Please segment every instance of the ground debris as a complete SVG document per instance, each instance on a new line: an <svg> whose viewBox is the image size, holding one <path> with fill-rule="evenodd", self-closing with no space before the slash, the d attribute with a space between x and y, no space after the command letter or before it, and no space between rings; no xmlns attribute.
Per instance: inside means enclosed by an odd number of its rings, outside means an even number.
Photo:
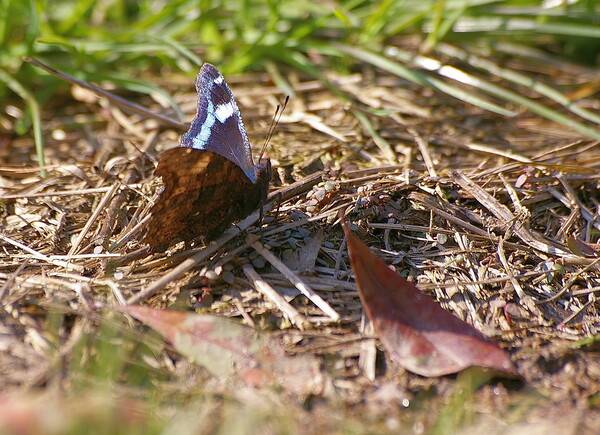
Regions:
<svg viewBox="0 0 600 435"><path fill-rule="evenodd" d="M265 249L295 265L312 264L311 270L294 272L332 311L325 313L302 294L243 238L233 236L202 257L203 246L178 244L164 254L149 254L140 243L143 226L160 185L152 175L157 152L177 142L178 133L131 116L123 127L123 115L95 114L95 142L82 129L69 132L68 141L48 141L48 177L40 178L34 165L22 165L34 151L33 141L21 143L0 167L0 304L4 308L0 349L0 386L43 385L54 369L45 357L51 348L64 355L72 348L71 337L78 319L90 319L86 331L98 329L96 308L130 301L169 272L195 258L190 266L143 300L155 307L179 307L208 311L288 335L290 354L312 353L328 359L336 387L353 404L382 401L393 407L405 406L430 392L449 392L448 379L422 380L378 359L375 384L366 383L358 364L362 338L359 332L361 311L337 214L342 211L357 234L378 255L448 309L498 342L511 356L523 377L552 403L568 401L579 406L599 394L600 274L599 261L568 238L597 244L600 227L598 216L600 169L597 143L570 135L525 114L517 120L507 120L446 98L434 98L384 75L370 84L339 78L340 88L363 103L379 109L402 110L402 119L397 115L369 117L379 135L375 138L323 87L292 101L271 143L270 155L275 169L274 190L284 191L294 181L297 190L272 196L272 205L259 230L248 225ZM271 96L256 83L239 96L251 139L257 140L268 124ZM254 289L242 271L252 269L252 281L264 280L282 296L276 304ZM65 319L54 340L43 335L56 311ZM157 357L156 367L174 373L175 369ZM293 322L279 308L290 305ZM310 246L310 261L297 257ZM135 126L138 135L121 134ZM324 171L309 182L310 172ZM254 109L244 107L251 95Z"/></svg>

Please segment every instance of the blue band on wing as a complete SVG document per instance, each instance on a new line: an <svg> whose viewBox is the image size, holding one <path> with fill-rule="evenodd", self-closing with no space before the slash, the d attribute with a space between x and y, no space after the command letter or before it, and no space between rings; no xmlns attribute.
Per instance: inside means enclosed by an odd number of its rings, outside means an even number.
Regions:
<svg viewBox="0 0 600 435"><path fill-rule="evenodd" d="M200 128L200 132L196 135L192 137L193 148L200 149L205 149L206 146L211 136L212 130L214 126L216 119L214 115L214 110L212 102L209 101L206 110L206 117Z"/></svg>
<svg viewBox="0 0 600 435"><path fill-rule="evenodd" d="M256 183L256 170L252 157L250 145L242 120L241 115L231 91L220 72L212 65L204 64L199 73L196 80L196 88L199 96L196 116L193 120L189 131L182 136L181 142L182 146L214 152L228 159L238 165L252 183Z"/></svg>

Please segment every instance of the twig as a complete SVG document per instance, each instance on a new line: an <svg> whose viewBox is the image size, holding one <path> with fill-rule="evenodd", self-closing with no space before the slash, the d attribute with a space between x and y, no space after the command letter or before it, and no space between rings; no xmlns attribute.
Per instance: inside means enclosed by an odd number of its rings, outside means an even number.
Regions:
<svg viewBox="0 0 600 435"><path fill-rule="evenodd" d="M92 254L86 254L64 255L51 255L47 257L53 260L64 260L85 259L89 259L112 258L117 258L121 257L121 254L114 253L110 253L100 254L90 253ZM23 254L17 254L12 256L14 258L30 258Z"/></svg>
<svg viewBox="0 0 600 435"><path fill-rule="evenodd" d="M474 196L474 198L478 201L501 221L507 224L511 222L515 222L516 218L510 210L504 205L498 202L495 198L474 182L459 171L454 171L452 174L454 181ZM565 250L552 246L545 242L541 241L542 237L520 224L514 225L513 232L526 244L539 251L549 254L569 258L574 256Z"/></svg>
<svg viewBox="0 0 600 435"><path fill-rule="evenodd" d="M509 280L512 285L522 304L528 308L531 312L539 317L539 318L543 318L543 314L541 312L536 306L531 297L525 294L524 290L517 279L515 279L511 266L508 262L504 250L504 237L501 237L499 241L497 251L499 259L505 270ZM510 237L507 233L506 238Z"/></svg>
<svg viewBox="0 0 600 435"><path fill-rule="evenodd" d="M158 280L128 299L127 303L130 304L138 303L150 297L163 288L170 282L176 279L195 266L218 251L224 244L235 237L242 231L252 225L259 219L260 213L256 211L245 219L234 226L227 231L219 238L201 251L184 261ZM309 188L318 183L324 173L320 171L270 194L268 200L270 201L274 198L281 198L282 201L290 198ZM263 210L263 214L271 209L271 204L268 204Z"/></svg>
<svg viewBox="0 0 600 435"><path fill-rule="evenodd" d="M546 299L537 302L537 304L543 304L551 302L558 299L569 290L572 285L577 281L582 274L590 270L594 269L597 264L600 263L600 258L594 261L582 269L577 271L563 286L555 295Z"/></svg>
<svg viewBox="0 0 600 435"><path fill-rule="evenodd" d="M121 204L125 201L126 197L125 190L122 190L114 196L107 207L106 217L102 223L100 230L96 238L97 244L106 249L107 240L110 236L110 233L113 227L118 214L121 210ZM128 184L139 179L139 173L135 167L131 167L127 172L124 178L123 183Z"/></svg>
<svg viewBox="0 0 600 435"><path fill-rule="evenodd" d="M104 210L107 204L112 198L120 186L118 183L115 183L109 191L107 191L94 211L86 223L86 224L73 243L67 255L71 255L76 252L88 231L100 215Z"/></svg>
<svg viewBox="0 0 600 435"><path fill-rule="evenodd" d="M476 235L492 240L496 240L495 236L480 228L456 216L456 210L446 201L440 198L437 201L419 192L412 192L408 197L410 200L415 200L424 205L431 211L450 222L458 225L472 232ZM453 213L450 213L440 209L439 201L443 201L441 205ZM443 231L447 231L448 234L454 234L454 231L442 230ZM430 227L426 232L430 232L434 228ZM467 214L465 211L461 211L463 215ZM480 222L480 219L475 219L479 222Z"/></svg>
<svg viewBox="0 0 600 435"><path fill-rule="evenodd" d="M5 236L0 234L0 239L17 247L29 253L34 257L41 260L54 265L76 271L83 272L84 267L67 262L53 259L39 252L34 250L23 244Z"/></svg>
<svg viewBox="0 0 600 435"><path fill-rule="evenodd" d="M335 321L339 320L340 316L331 306L308 286L292 271L260 243L257 241L250 244L253 248L286 277L298 290Z"/></svg>
<svg viewBox="0 0 600 435"><path fill-rule="evenodd" d="M580 315L588 308L597 301L596 300L592 294L592 299L590 300L586 303L579 309L569 316L563 319L558 325L559 329L561 326L565 327L567 323L571 322L574 318Z"/></svg>
<svg viewBox="0 0 600 435"><path fill-rule="evenodd" d="M165 287L172 281L176 279L195 266L208 258L214 254L226 243L235 237L259 219L259 212L256 211L238 224L228 230L220 237L216 240L212 242L201 251L189 258L185 260L159 279L127 300L128 305L136 304L149 298L157 292Z"/></svg>
<svg viewBox="0 0 600 435"><path fill-rule="evenodd" d="M437 173L436 173L434 164L429 151L429 145L427 141L413 128L407 126L407 130L413 137L417 144L430 177L437 178Z"/></svg>
<svg viewBox="0 0 600 435"><path fill-rule="evenodd" d="M597 216L585 207L585 205L579 200L577 195L573 187L569 184L567 180L563 175L559 173L555 176L561 183L565 189L567 193L567 197L573 205L577 207L585 220L587 221L597 229L600 229L600 223Z"/></svg>
<svg viewBox="0 0 600 435"><path fill-rule="evenodd" d="M51 197L72 196L76 195L79 196L88 194L92 194L106 192L112 189L114 186L105 186L105 187L82 189L50 192L46 192L26 194L2 195L1 194L0 199L4 200L15 199L32 198ZM141 184L132 184L123 186L131 188L141 187ZM37 167L36 170L40 170Z"/></svg>
<svg viewBox="0 0 600 435"><path fill-rule="evenodd" d="M283 202L311 188L320 182L326 171L318 171L310 175L287 186L282 187L276 191L270 193L266 202L270 202L276 199Z"/></svg>
<svg viewBox="0 0 600 435"><path fill-rule="evenodd" d="M24 261L18 266L17 270L8 277L0 289L0 304L4 298L6 291L13 283L18 275L22 272L25 267L29 264L28 261Z"/></svg>
<svg viewBox="0 0 600 435"><path fill-rule="evenodd" d="M522 215L530 216L531 214L527 208L522 205L517 193L511 184L507 181L502 172L497 174L501 180L517 211Z"/></svg>
<svg viewBox="0 0 600 435"><path fill-rule="evenodd" d="M133 236L145 226L150 219L151 215L146 213L146 216L134 225L131 230L127 231L123 234L113 243L109 246L107 250L111 252L117 249L130 240L132 236ZM132 226L130 224L128 227Z"/></svg>
<svg viewBox="0 0 600 435"><path fill-rule="evenodd" d="M302 331L308 323L306 319L274 289L267 282L266 283L254 269L251 264L245 264L242 268L245 274L252 282L255 288L276 305L286 316L294 324Z"/></svg>
<svg viewBox="0 0 600 435"><path fill-rule="evenodd" d="M247 325L253 328L257 327L256 326L255 322L253 320L248 313L247 313L242 304L239 300L235 300L235 305L242 316L242 318L246 321Z"/></svg>
<svg viewBox="0 0 600 435"><path fill-rule="evenodd" d="M69 286L75 289L74 285L78 285L80 282L84 282L91 287L94 284L104 285L110 287L119 305L125 305L125 299L117 283L110 279L102 279L92 278L80 275L76 275L68 273L54 272L53 271L52 276L57 276L75 281L75 283L66 283L61 280L61 284Z"/></svg>

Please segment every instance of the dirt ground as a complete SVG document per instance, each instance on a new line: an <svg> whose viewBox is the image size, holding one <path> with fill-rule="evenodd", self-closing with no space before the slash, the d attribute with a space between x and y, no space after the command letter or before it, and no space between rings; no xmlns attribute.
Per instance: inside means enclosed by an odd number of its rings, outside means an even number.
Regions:
<svg viewBox="0 0 600 435"><path fill-rule="evenodd" d="M279 192L259 231L253 225L175 277L168 273L202 250L203 246L175 244L165 253L149 254L140 243L144 221L162 183L153 173L159 151L177 145L181 131L77 91L44 107L47 175L42 178L36 165L33 139L4 136L0 150L0 303L3 307L0 340L0 389L8 391L47 387L59 369L48 354L60 355L67 362L84 334L97 334L101 323L93 308L134 300L154 306L204 311L238 319L259 329L275 331L287 342L289 355L311 355L321 360L331 388L303 400L295 418L301 426L333 432L344 417L351 426L357 415L391 433L404 429L418 433L429 432L447 419L460 418L462 433L592 433L600 426L599 261L600 161L597 142L516 107L516 117L497 115L369 68L348 77L328 73L328 78L356 103L352 106L339 100L319 82L292 75L290 80L297 94L290 101L267 148L274 168L271 192ZM495 378L469 391L469 381L460 375L428 379L407 372L390 361L376 342L363 334L362 313L338 218L341 209L357 234L372 250L456 315L476 327L510 353L522 380ZM278 101L284 98L264 74L229 79L256 152L260 148ZM341 315L336 323L294 289L293 284L244 241L247 233L258 233L261 243L296 272ZM258 292L240 268L246 263L285 297L312 326L302 331ZM170 78L146 78L170 91L190 120L197 104L191 82ZM161 370L177 381L193 385L199 369L182 363L171 367L160 358ZM575 87L585 72L573 67L561 76L561 85ZM167 116L175 115L147 97L135 101ZM578 102L590 110L598 110L598 101L590 98ZM534 78L551 84L552 75L542 70Z"/></svg>

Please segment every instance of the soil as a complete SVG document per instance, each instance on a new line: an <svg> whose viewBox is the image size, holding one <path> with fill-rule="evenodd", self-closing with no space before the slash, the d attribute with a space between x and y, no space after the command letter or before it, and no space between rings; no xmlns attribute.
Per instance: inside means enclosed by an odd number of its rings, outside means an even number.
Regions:
<svg viewBox="0 0 600 435"><path fill-rule="evenodd" d="M320 360L327 386L300 397L281 389L279 398L297 426L308 432L333 432L341 426L377 432L430 432L446 426L467 433L594 433L600 425L599 254L600 160L596 141L514 106L515 117L498 115L367 67L349 77L327 72L329 79L355 103L349 107L321 84L302 77L292 84L296 92L282 115L267 148L273 167L269 213L264 214L260 228L251 222L240 235L212 245L211 251L202 257L203 243L175 243L164 253L149 253L141 242L145 223L162 182L152 174L160 151L177 145L181 131L107 103L63 96L44 107L46 176L40 176L32 137L4 138L0 160L1 233L0 302L3 308L0 342L0 388L4 391L43 390L56 381L66 388L72 380L57 375L62 366L56 360L71 361L83 337L100 333L102 308L132 300L155 307L195 310L238 319L260 330L274 331L287 345L288 355L309 355ZM412 374L393 362L367 333L337 214L342 212L357 234L375 252L443 306L490 337L509 353L522 379L493 378L479 384L463 374L431 379ZM264 74L230 80L256 153L269 128L276 103L284 98ZM336 322L294 289L293 284L245 240L249 233L258 235L260 242L296 273L341 315ZM191 388L206 381L206 374L163 345L155 362L170 381ZM301 330L241 272L246 263L290 302L307 323ZM193 115L196 98L192 88L169 88L169 79L151 79L172 93L184 112ZM574 88L586 71L574 66L562 71L561 85ZM135 101L166 116L175 116L147 97ZM542 70L533 77L542 83L554 83L554 76ZM581 107L597 108L597 100L579 100ZM179 274L172 272L192 257L192 264Z"/></svg>

